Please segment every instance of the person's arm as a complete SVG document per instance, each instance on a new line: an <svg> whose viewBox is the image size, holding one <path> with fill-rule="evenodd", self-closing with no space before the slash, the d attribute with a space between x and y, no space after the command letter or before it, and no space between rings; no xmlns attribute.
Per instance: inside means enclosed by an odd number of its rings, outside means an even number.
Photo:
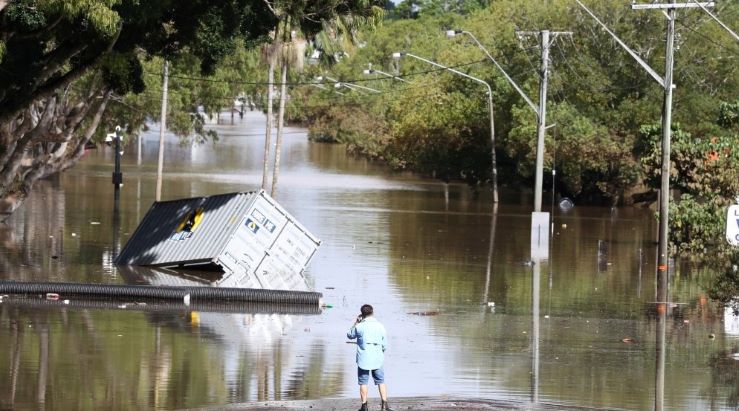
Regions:
<svg viewBox="0 0 739 411"><path fill-rule="evenodd" d="M352 339L356 339L358 336L357 330L356 328L359 323L359 320L357 319L350 329L347 334L347 338Z"/></svg>
<svg viewBox="0 0 739 411"><path fill-rule="evenodd" d="M386 331L383 326L381 343L382 347L382 351L385 352L387 348L387 340Z"/></svg>

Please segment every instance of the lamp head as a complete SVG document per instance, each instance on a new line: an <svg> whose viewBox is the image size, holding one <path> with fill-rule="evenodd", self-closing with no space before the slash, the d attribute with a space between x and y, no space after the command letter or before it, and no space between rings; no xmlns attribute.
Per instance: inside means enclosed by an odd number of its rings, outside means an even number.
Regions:
<svg viewBox="0 0 739 411"><path fill-rule="evenodd" d="M392 53L392 58L395 60L399 60L404 57L406 53L404 52L396 52Z"/></svg>
<svg viewBox="0 0 739 411"><path fill-rule="evenodd" d="M334 84L334 86L337 90L338 89L342 87L342 83L340 82L338 82Z"/></svg>
<svg viewBox="0 0 739 411"><path fill-rule="evenodd" d="M363 72L363 74L368 75L373 73L373 70L371 69L364 69Z"/></svg>
<svg viewBox="0 0 739 411"><path fill-rule="evenodd" d="M446 31L446 35L448 38L452 38L459 34L463 33L463 30L455 29L453 30L448 30Z"/></svg>

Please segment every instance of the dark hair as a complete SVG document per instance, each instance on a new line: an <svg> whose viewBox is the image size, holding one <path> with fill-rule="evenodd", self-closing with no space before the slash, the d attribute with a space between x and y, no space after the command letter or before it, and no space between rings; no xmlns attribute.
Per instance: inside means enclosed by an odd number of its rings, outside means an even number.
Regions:
<svg viewBox="0 0 739 411"><path fill-rule="evenodd" d="M364 318L373 314L373 308L371 305L367 304L366 304L361 307L361 313Z"/></svg>

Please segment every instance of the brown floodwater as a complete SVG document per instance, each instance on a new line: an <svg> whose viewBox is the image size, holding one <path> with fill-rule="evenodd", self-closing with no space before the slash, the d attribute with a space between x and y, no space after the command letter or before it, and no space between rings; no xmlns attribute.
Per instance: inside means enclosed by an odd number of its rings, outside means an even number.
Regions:
<svg viewBox="0 0 739 411"><path fill-rule="evenodd" d="M492 209L490 192L392 172L381 165L347 155L343 146L307 142L305 129L287 127L277 200L323 242L306 273L309 283L332 307L315 314L255 308L239 312L189 311L181 307L74 301L67 305L3 299L0 310L0 409L165 409L212 406L251 401L356 397L355 346L347 343L346 333L363 303L370 303L389 332L386 374L390 396L447 395L510 401L529 407L534 403L625 409L736 409L739 403L739 362L730 356L739 350L739 324L705 297L706 274L678 263L669 280L670 304L665 314L655 309L655 218L647 209L576 206L569 211L553 210L553 229L548 258L531 265L530 229L532 205L530 190L506 186L499 207ZM135 140L126 146L122 162L124 176L119 216L113 214L112 148L91 149L77 167L53 180L40 182L27 202L0 229L0 280L106 283L196 284L209 280L197 274L119 270L112 263L154 200L158 143L157 125L143 135L141 152ZM221 134L218 143L183 147L171 134L166 140L163 200L259 189L265 117L255 112L213 127ZM545 208L550 211L551 193L545 193Z"/></svg>

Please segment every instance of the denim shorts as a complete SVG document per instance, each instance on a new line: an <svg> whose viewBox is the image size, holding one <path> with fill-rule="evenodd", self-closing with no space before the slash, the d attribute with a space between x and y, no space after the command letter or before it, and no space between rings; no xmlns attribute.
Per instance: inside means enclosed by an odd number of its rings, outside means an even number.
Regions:
<svg viewBox="0 0 739 411"><path fill-rule="evenodd" d="M384 370L381 366L381 368L373 370L365 370L357 367L358 381L359 385L368 385L369 375L371 371L375 385L382 384L384 383Z"/></svg>

